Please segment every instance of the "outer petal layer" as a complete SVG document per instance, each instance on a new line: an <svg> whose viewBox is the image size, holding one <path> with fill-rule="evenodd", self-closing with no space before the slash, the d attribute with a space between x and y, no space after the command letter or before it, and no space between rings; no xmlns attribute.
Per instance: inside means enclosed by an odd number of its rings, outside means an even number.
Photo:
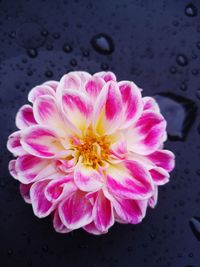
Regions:
<svg viewBox="0 0 200 267"><path fill-rule="evenodd" d="M88 224L92 221L92 206L89 200L86 199L84 194L82 192L78 191L75 193L67 199L62 202L59 207L59 214L62 222L67 228L72 229L77 229L84 226Z"/></svg>
<svg viewBox="0 0 200 267"><path fill-rule="evenodd" d="M22 137L21 142L24 149L25 150L31 154L37 156L37 157L48 158L54 158L57 154L62 152L63 148L59 142L59 138L56 133L52 130L48 129L47 127L37 126L33 126L24 131Z"/></svg>
<svg viewBox="0 0 200 267"><path fill-rule="evenodd" d="M150 197L153 193L153 182L151 177L148 171L139 163L135 161L127 160L120 164L116 166L109 167L107 171L107 176L106 180L107 186L110 192L114 195L120 198L141 199L146 199Z"/></svg>

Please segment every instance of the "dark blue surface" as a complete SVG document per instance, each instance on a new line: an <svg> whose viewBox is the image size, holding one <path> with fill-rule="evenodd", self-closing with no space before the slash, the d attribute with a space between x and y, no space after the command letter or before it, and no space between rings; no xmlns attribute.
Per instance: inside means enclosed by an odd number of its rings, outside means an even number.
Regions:
<svg viewBox="0 0 200 267"><path fill-rule="evenodd" d="M137 226L116 224L107 235L97 237L88 234L80 230L68 235L62 235L54 232L50 219L37 219L33 214L31 207L23 202L19 193L18 183L11 178L7 170L8 161L12 157L6 150L5 144L8 136L15 128L14 122L16 112L22 104L27 103L27 93L32 87L49 79L58 79L69 70L86 70L92 73L104 69L114 70L119 79L127 79L135 81L143 90L143 95L154 95L158 93L170 93L182 96L193 101L198 108L200 103L197 92L200 86L200 2L196 0L191 8L190 2L183 0L178 1L172 0L143 0L138 1L116 0L87 1L83 0L70 1L0 0L0 105L1 109L0 118L0 171L0 266L22 267L27 266L90 266L94 267L105 266L168 267L200 267L200 244L190 227L189 220L194 216L200 217L200 120L198 111L187 118L188 122L192 124L187 133L185 141L168 141L165 146L176 153L176 169L171 176L171 182L159 191L159 201L156 210L148 210L147 216L141 224ZM92 38L101 33L105 33L112 39L114 46L114 51L105 55L94 49L91 43ZM172 116L167 121L173 128L173 119L177 119L176 112L172 111ZM105 49L110 49L103 43Z"/></svg>

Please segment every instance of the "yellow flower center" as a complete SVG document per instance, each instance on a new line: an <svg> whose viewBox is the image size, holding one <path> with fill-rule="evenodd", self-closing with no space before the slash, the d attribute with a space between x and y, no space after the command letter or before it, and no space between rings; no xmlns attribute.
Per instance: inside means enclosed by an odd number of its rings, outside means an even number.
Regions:
<svg viewBox="0 0 200 267"><path fill-rule="evenodd" d="M84 137L78 138L78 144L75 143L77 142L72 141L73 147L75 149L78 159L81 155L82 159L82 162L87 165L91 166L94 168L104 165L104 160L105 162L108 158L110 153L110 142L108 136L99 136L95 135L92 131L88 131Z"/></svg>

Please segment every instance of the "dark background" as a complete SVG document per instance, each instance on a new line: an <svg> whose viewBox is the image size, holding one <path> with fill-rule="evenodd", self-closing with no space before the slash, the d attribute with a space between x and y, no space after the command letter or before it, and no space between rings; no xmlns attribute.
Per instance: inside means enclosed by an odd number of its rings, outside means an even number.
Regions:
<svg viewBox="0 0 200 267"><path fill-rule="evenodd" d="M194 112L200 103L200 0L193 1L193 7L190 1L160 0L133 1L123 0L77 1L0 0L0 147L0 267L29 266L90 266L94 267L105 266L167 267L200 267L200 222L194 216L200 217L200 126L199 112ZM160 189L158 206L155 210L148 210L147 216L141 224L135 226L115 224L106 236L92 236L79 229L71 234L62 235L54 232L50 219L37 219L33 214L31 206L25 204L20 195L17 182L11 178L7 170L8 162L12 157L5 147L7 137L15 128L15 114L21 105L27 103L27 94L32 87L50 79L59 80L62 75L70 70L85 70L92 73L107 69L115 72L119 79L127 79L135 81L143 90L143 95L153 95L163 92L173 94L158 98L168 122L171 138L165 146L176 153L176 170L172 173L170 183ZM101 47L96 50L90 43L95 34L105 33L113 40L114 50L100 37L101 43L108 54L104 55Z"/></svg>

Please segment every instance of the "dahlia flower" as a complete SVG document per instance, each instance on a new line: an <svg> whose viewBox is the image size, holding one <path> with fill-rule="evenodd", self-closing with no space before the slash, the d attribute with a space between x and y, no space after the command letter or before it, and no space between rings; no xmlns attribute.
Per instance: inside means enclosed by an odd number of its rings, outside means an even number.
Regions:
<svg viewBox="0 0 200 267"><path fill-rule="evenodd" d="M169 173L174 167L174 156L172 152L163 149L163 143L166 139L166 122L162 115L156 102L152 97L142 97L140 88L130 81L117 81L113 72L101 72L91 75L86 72L70 72L62 77L60 81L49 81L33 88L28 95L28 99L31 104L27 104L21 107L16 116L16 125L19 130L9 136L7 147L17 158L9 162L9 170L12 176L20 182L20 192L25 201L31 204L35 215L40 218L52 215L54 228L57 232L66 233L78 228L82 228L88 232L96 235L106 233L114 222L136 224L142 221L145 216L148 205L152 208L157 204L158 186L163 185L169 181Z"/></svg>

